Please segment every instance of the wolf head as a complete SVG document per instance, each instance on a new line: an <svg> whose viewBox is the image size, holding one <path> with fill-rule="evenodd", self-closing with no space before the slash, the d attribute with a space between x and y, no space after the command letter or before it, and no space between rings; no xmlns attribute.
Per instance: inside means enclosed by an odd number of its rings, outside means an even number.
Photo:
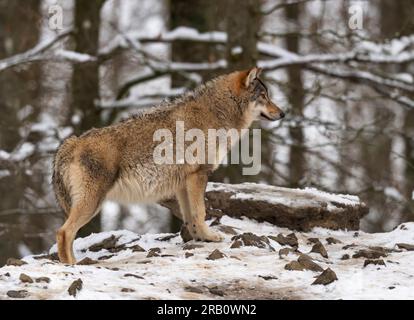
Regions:
<svg viewBox="0 0 414 320"><path fill-rule="evenodd" d="M263 119L271 121L275 121L284 118L285 114L277 105L270 100L267 88L265 84L259 78L262 69L254 67L250 70L241 72L240 75L242 89L247 95L249 101L246 112L250 113L255 119Z"/></svg>

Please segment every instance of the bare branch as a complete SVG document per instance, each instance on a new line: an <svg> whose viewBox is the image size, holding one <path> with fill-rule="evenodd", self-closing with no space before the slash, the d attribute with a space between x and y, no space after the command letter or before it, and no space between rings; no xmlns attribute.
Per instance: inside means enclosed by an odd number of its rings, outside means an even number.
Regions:
<svg viewBox="0 0 414 320"><path fill-rule="evenodd" d="M315 1L313 0L293 0L295 1L291 1L283 3L278 3L269 8L259 11L260 13L264 15L268 15L276 11L284 8L289 5L296 5L312 1Z"/></svg>
<svg viewBox="0 0 414 320"><path fill-rule="evenodd" d="M40 43L33 48L23 53L19 54L13 56L0 61L0 72L20 64L43 60L47 57L45 54L50 48L61 40L73 34L73 29L69 29L59 34L55 37L47 41Z"/></svg>

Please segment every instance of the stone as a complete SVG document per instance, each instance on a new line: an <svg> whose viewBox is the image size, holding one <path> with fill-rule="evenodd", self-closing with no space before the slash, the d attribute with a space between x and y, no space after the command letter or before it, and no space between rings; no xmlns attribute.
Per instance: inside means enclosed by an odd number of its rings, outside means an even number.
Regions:
<svg viewBox="0 0 414 320"><path fill-rule="evenodd" d="M29 276L23 273L21 273L19 277L19 280L23 283L32 283L34 282L32 278Z"/></svg>
<svg viewBox="0 0 414 320"><path fill-rule="evenodd" d="M337 280L339 280L338 279L335 272L329 268L328 268L322 272L316 279L312 284L313 285L327 285Z"/></svg>
<svg viewBox="0 0 414 320"><path fill-rule="evenodd" d="M352 199L341 195L329 194L303 189L292 189L252 183L246 184L230 184L210 182L205 193L207 217L219 217L226 215L237 218L244 216L261 222L265 221L278 226L300 231L309 231L315 227L320 227L332 229L338 229L359 230L359 220L369 212L368 207L356 197ZM169 199L159 203L171 210L174 215L179 216L180 210L176 199Z"/></svg>
<svg viewBox="0 0 414 320"><path fill-rule="evenodd" d="M216 249L206 258L209 260L216 260L224 258L225 256L222 252L217 249Z"/></svg>
<svg viewBox="0 0 414 320"><path fill-rule="evenodd" d="M68 289L68 294L74 297L75 297L80 290L82 290L83 285L83 281L81 279L77 279L72 283Z"/></svg>

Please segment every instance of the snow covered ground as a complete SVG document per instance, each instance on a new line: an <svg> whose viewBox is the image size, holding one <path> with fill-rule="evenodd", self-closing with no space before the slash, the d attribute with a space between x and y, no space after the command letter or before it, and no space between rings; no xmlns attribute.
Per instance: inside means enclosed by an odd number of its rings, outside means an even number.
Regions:
<svg viewBox="0 0 414 320"><path fill-rule="evenodd" d="M30 299L395 299L414 299L414 251L414 247L406 244L414 245L414 223L404 223L390 233L370 234L362 232L334 231L317 227L307 233L295 232L295 236L291 235L292 231L269 224L247 219L235 219L224 216L219 222L215 220L213 228L223 232L225 239L222 243L183 242L179 234L146 234L141 236L128 231L116 231L97 234L75 241L76 258L84 264L75 266L63 265L52 259L57 247L52 247L49 256L29 256L23 259L26 264L20 266L8 265L0 269L0 300L15 297ZM326 285L311 285L327 268L332 269L338 279ZM321 277L320 281L330 282L336 277ZM233 238L235 233L244 235L238 240ZM10 261L11 264L21 264L21 261ZM286 270L291 269L306 269L295 271ZM209 255L218 248L219 252ZM312 264L307 257L319 266Z"/></svg>

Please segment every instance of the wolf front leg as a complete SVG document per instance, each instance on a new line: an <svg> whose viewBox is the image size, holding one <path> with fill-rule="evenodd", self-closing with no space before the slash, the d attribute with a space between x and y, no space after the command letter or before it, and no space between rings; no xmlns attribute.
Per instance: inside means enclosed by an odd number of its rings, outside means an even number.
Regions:
<svg viewBox="0 0 414 320"><path fill-rule="evenodd" d="M206 223L205 220L206 213L204 197L208 179L206 173L194 173L187 177L185 188L179 192L177 196L184 219L186 225L193 239L201 241L208 241L219 242L224 238L218 233L211 230Z"/></svg>

